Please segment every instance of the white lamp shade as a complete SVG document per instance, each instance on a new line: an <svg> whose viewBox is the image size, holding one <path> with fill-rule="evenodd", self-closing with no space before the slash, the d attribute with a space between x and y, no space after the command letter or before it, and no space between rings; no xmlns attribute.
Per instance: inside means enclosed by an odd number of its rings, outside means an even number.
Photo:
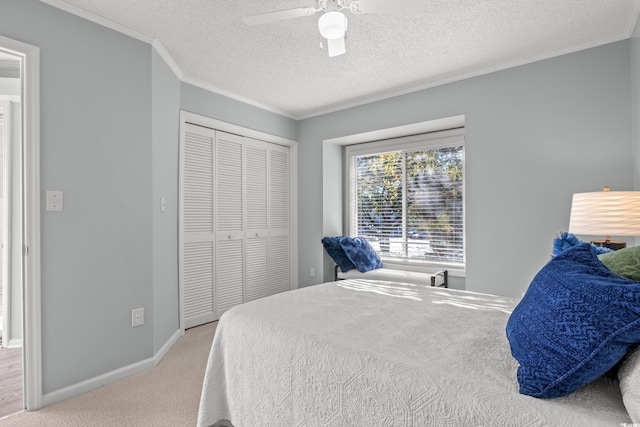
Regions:
<svg viewBox="0 0 640 427"><path fill-rule="evenodd" d="M321 35L328 40L338 39L343 38L346 31L347 19L345 15L337 11L331 11L323 14L319 19L318 24Z"/></svg>
<svg viewBox="0 0 640 427"><path fill-rule="evenodd" d="M568 231L573 234L590 235L623 236L640 236L640 192L628 191L600 191L602 192L578 193L573 195L569 227Z"/></svg>

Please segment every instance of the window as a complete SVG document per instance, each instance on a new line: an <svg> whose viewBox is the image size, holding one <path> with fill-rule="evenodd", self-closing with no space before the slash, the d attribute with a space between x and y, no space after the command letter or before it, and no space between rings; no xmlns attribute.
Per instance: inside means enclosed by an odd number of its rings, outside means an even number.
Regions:
<svg viewBox="0 0 640 427"><path fill-rule="evenodd" d="M464 233L464 129L444 131L396 139L346 146L346 153L348 184L347 196L349 235L364 237L387 262L405 262L464 269L465 262Z"/></svg>

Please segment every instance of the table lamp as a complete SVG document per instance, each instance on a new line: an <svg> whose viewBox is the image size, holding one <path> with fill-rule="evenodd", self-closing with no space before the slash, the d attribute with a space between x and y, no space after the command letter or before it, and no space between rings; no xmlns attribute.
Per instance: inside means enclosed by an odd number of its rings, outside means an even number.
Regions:
<svg viewBox="0 0 640 427"><path fill-rule="evenodd" d="M615 250L626 248L626 241L612 241L609 236L640 236L640 191L610 191L609 187L605 187L603 192L576 193L573 195L569 227L568 232L573 234L592 235L605 235L604 240L594 240L590 243Z"/></svg>

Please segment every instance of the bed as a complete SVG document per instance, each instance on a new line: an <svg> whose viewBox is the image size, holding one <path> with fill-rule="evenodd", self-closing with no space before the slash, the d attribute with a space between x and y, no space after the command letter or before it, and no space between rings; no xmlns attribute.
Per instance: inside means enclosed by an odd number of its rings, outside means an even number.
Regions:
<svg viewBox="0 0 640 427"><path fill-rule="evenodd" d="M617 379L605 375L570 394L552 399L541 399L521 394L516 376L518 363L511 354L504 328L518 300L484 294L405 283L365 280L342 280L282 293L235 307L222 316L217 327L205 375L198 418L199 426L441 426L619 426L632 421L624 405Z"/></svg>

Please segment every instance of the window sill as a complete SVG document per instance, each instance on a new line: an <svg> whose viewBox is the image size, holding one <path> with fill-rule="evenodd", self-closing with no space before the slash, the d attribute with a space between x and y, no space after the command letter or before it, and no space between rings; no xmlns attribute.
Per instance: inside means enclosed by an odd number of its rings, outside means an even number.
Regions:
<svg viewBox="0 0 640 427"><path fill-rule="evenodd" d="M441 270L448 270L449 276L466 278L466 271L465 267L458 264L438 263L404 260L398 260L400 259L381 256L383 267L399 270L413 271L432 274Z"/></svg>

